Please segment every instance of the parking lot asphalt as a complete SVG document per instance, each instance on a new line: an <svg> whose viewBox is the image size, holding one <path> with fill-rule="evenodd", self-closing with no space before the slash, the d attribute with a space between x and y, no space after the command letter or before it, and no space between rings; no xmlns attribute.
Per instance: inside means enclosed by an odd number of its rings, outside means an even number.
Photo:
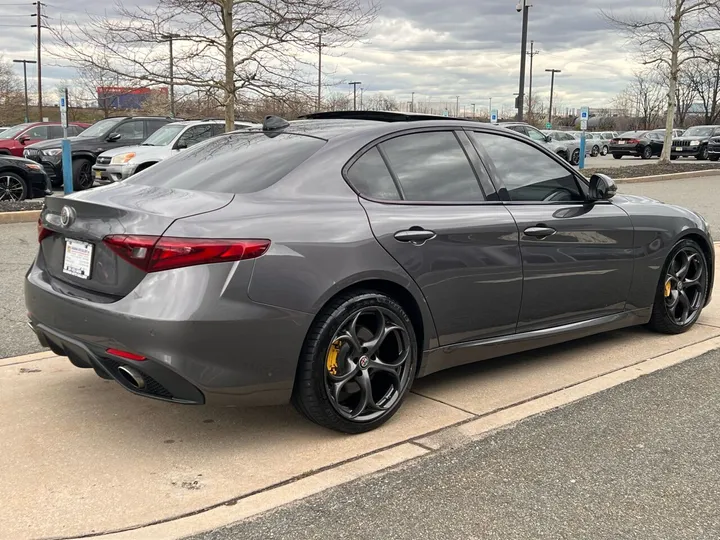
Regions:
<svg viewBox="0 0 720 540"><path fill-rule="evenodd" d="M600 393L563 408L524 421L512 429L497 432L481 440L415 460L389 472L380 473L343 485L240 524L193 536L191 540L360 538L367 539L537 539L708 539L720 537L720 394L716 391L720 373L720 351L714 351L703 356Z"/></svg>
<svg viewBox="0 0 720 540"><path fill-rule="evenodd" d="M36 228L34 223L0 225L0 253L4 254L0 261L0 297L3 301L0 305L0 325L8 330L0 334L0 358L42 351L33 333L25 324L26 314L22 292L22 283L24 275L35 255L37 246L36 237ZM636 194L651 197L667 203L677 204L697 211L709 221L715 239L720 241L720 176L635 184L619 184L620 193Z"/></svg>

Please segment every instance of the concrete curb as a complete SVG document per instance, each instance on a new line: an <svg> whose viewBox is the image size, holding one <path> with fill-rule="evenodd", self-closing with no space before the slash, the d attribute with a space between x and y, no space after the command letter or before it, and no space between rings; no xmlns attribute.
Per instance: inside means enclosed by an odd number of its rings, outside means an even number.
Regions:
<svg viewBox="0 0 720 540"><path fill-rule="evenodd" d="M29 210L26 211L0 212L0 224L23 223L36 222L39 218L42 210Z"/></svg>
<svg viewBox="0 0 720 540"><path fill-rule="evenodd" d="M691 359L720 347L720 337L713 337L600 376L503 409L494 411L475 419L460 422L427 435L416 437L347 462L257 492L186 515L121 531L82 536L101 540L133 540L138 538L175 539L229 525L300 500L335 486L409 462L423 456L484 437L498 430L510 428L524 420L568 405L589 396Z"/></svg>
<svg viewBox="0 0 720 540"><path fill-rule="evenodd" d="M622 178L614 179L616 183L620 184L625 183L640 183L661 181L701 177L720 176L720 169L715 169L713 170L709 170L691 171L659 175L628 178ZM612 177L612 173L608 174Z"/></svg>

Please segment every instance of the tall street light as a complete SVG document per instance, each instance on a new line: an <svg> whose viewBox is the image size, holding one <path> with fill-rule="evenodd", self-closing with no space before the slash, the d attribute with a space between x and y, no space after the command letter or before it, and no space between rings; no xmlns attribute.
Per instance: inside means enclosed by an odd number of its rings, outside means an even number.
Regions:
<svg viewBox="0 0 720 540"><path fill-rule="evenodd" d="M363 83L359 81L349 82L348 84L353 86L353 110L357 110L357 86L362 84Z"/></svg>
<svg viewBox="0 0 720 540"><path fill-rule="evenodd" d="M553 104L554 83L555 73L561 73L561 70L555 69L546 69L545 71L551 73L551 80L550 101L549 108L548 123L552 124Z"/></svg>
<svg viewBox="0 0 720 540"><path fill-rule="evenodd" d="M25 110L25 117L24 121L26 124L29 120L28 90L27 75L27 64L35 64L38 62L31 60L13 60L14 63L23 63L24 79L24 88Z"/></svg>
<svg viewBox="0 0 720 540"><path fill-rule="evenodd" d="M175 115L174 83L174 68L173 45L173 40L182 37L178 34L174 33L165 33L160 36L162 41L167 41L169 44L169 64L170 72L169 70L170 82L169 88L170 94L170 101L171 115L174 119Z"/></svg>
<svg viewBox="0 0 720 540"><path fill-rule="evenodd" d="M415 93L414 90L411 94L411 111L409 112L414 112L414 97Z"/></svg>
<svg viewBox="0 0 720 540"><path fill-rule="evenodd" d="M524 107L525 68L527 52L527 36L528 28L529 8L531 7L530 0L520 0L516 7L517 12L522 12L522 26L521 49L520 67L519 94L517 100L517 121L523 121Z"/></svg>

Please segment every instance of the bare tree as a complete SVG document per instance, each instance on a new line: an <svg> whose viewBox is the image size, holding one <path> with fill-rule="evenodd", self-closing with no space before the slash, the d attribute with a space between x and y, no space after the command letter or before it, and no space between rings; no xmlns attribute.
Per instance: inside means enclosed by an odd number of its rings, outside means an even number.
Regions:
<svg viewBox="0 0 720 540"><path fill-rule="evenodd" d="M365 35L377 12L377 7L368 0L166 0L153 9L130 8L118 3L119 17L91 17L91 23L84 25L60 23L51 30L61 46L55 54L84 68L103 70L147 85L170 84L169 54L170 38L174 47L173 80L176 85L215 92L221 96L227 130L233 129L236 102L262 98L287 98L293 84L307 94L313 93L314 67L319 37L321 34L324 50L354 42Z"/></svg>
<svg viewBox="0 0 720 540"><path fill-rule="evenodd" d="M719 31L720 3L716 0L658 0L663 9L662 15L656 18L652 16L623 19L608 13L604 13L605 18L626 34L638 51L642 62L647 65L664 66L669 74L666 97L666 133L660 161L669 163L671 148L673 123L675 115L678 82L683 65L695 58L703 58L703 50L709 43L708 35Z"/></svg>
<svg viewBox="0 0 720 540"><path fill-rule="evenodd" d="M383 93L377 93L364 99L363 107L365 110L376 111L395 111L399 110L399 105L396 99L392 97L384 95Z"/></svg>
<svg viewBox="0 0 720 540"><path fill-rule="evenodd" d="M720 116L720 55L713 57L711 60L697 59L687 63L685 72L683 76L684 82L691 88L694 95L702 105L704 114L704 123L709 124L714 123Z"/></svg>
<svg viewBox="0 0 720 540"><path fill-rule="evenodd" d="M16 74L11 63L6 63L5 59L0 56L0 125L14 124L18 116L18 111L24 110L24 98L21 80Z"/></svg>

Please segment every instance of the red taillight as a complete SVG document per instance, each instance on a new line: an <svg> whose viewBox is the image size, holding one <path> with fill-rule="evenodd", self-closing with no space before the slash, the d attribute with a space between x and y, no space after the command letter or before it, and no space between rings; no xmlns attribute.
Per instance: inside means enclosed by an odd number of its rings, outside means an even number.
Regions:
<svg viewBox="0 0 720 540"><path fill-rule="evenodd" d="M196 265L252 259L260 256L266 252L270 245L270 240L195 239L187 238L146 236L142 235L110 235L103 240L105 244L123 259L146 272L154 272Z"/></svg>
<svg viewBox="0 0 720 540"><path fill-rule="evenodd" d="M41 243L44 239L53 234L53 232L42 225L42 221L40 217L38 220L37 226L38 242Z"/></svg>
<svg viewBox="0 0 720 540"><path fill-rule="evenodd" d="M130 352L112 348L107 348L106 352L115 356L129 360L138 361L142 361L147 360L145 356L140 355Z"/></svg>
<svg viewBox="0 0 720 540"><path fill-rule="evenodd" d="M639 144L640 142L640 140L636 139L629 139L627 142L627 143L632 144Z"/></svg>

